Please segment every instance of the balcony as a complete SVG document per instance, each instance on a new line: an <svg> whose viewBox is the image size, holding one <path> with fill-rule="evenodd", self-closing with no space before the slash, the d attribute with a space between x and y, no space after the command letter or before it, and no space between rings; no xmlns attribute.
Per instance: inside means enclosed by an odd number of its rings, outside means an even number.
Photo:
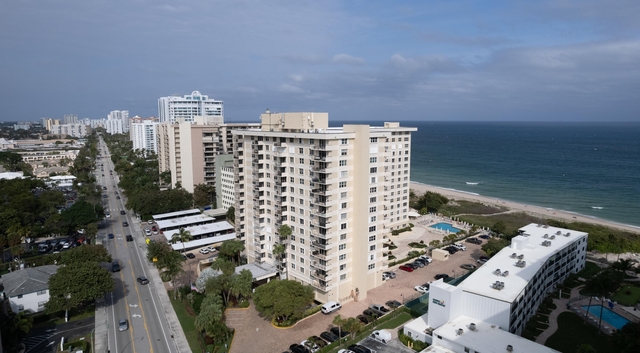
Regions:
<svg viewBox="0 0 640 353"><path fill-rule="evenodd" d="M323 243L317 240L310 242L311 247L316 249L323 250L329 250L331 246L332 245L328 242Z"/></svg>
<svg viewBox="0 0 640 353"><path fill-rule="evenodd" d="M325 251L324 253L319 250L315 250L310 253L311 257L322 260L329 260L331 257L333 255Z"/></svg>
<svg viewBox="0 0 640 353"><path fill-rule="evenodd" d="M323 239L328 239L330 235L321 233L316 230L312 230L310 234L311 234L312 237L315 237Z"/></svg>
<svg viewBox="0 0 640 353"><path fill-rule="evenodd" d="M326 292L329 288L331 284L332 283L322 280L318 280L314 279L311 283L312 286L324 292Z"/></svg>
<svg viewBox="0 0 640 353"><path fill-rule="evenodd" d="M321 264L320 261L312 261L311 263L311 267L315 269L325 270L325 271L329 269L329 266L326 264Z"/></svg>

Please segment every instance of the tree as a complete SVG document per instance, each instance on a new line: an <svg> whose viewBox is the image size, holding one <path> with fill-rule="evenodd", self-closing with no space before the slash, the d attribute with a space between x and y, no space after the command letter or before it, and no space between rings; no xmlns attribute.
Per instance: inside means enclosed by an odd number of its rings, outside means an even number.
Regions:
<svg viewBox="0 0 640 353"><path fill-rule="evenodd" d="M636 322L630 322L621 328L623 329L618 330L612 335L610 339L612 349L611 351L622 353L633 353L640 352L640 323Z"/></svg>
<svg viewBox="0 0 640 353"><path fill-rule="evenodd" d="M89 224L96 221L98 217L95 206L92 204L84 200L81 200L76 202L70 207L61 213L63 219L67 224L67 228L70 230L85 228Z"/></svg>
<svg viewBox="0 0 640 353"><path fill-rule="evenodd" d="M278 235L280 236L281 240L285 240L287 239L291 236L292 232L292 230L288 225L284 224L285 225L280 226L278 230Z"/></svg>
<svg viewBox="0 0 640 353"><path fill-rule="evenodd" d="M596 296L600 299L601 309L599 315L598 332L600 332L603 311L602 307L604 304L604 298L616 290L619 285L619 277L612 275L611 270L607 270L601 272L595 276L591 277L585 284L585 291L591 294L589 303L589 307L591 304L591 300L592 296Z"/></svg>
<svg viewBox="0 0 640 353"><path fill-rule="evenodd" d="M68 310L80 307L86 303L97 299L114 290L115 286L114 282L109 271L103 268L96 262L78 262L59 267L56 273L51 276L49 280L49 287L50 299L45 305L46 312L53 313L66 310L65 320L68 320Z"/></svg>
<svg viewBox="0 0 640 353"><path fill-rule="evenodd" d="M498 238L490 238L486 243L482 245L481 249L489 256L492 256L508 245L508 241L504 239Z"/></svg>
<svg viewBox="0 0 640 353"><path fill-rule="evenodd" d="M81 264L89 262L102 263L107 263L112 261L112 258L105 246L85 244L85 245L77 247L59 254L59 264L67 265L76 264Z"/></svg>
<svg viewBox="0 0 640 353"><path fill-rule="evenodd" d="M20 154L13 152L0 152L0 164L8 171L14 172L19 170L19 165L22 161L22 157Z"/></svg>
<svg viewBox="0 0 640 353"><path fill-rule="evenodd" d="M332 324L338 327L339 337L340 343L341 345L342 339L342 330L344 325L346 324L347 320L341 317L341 315L336 315L332 321Z"/></svg>
<svg viewBox="0 0 640 353"><path fill-rule="evenodd" d="M235 209L232 205L231 207L229 207L226 213L226 217L231 223L235 223Z"/></svg>
<svg viewBox="0 0 640 353"><path fill-rule="evenodd" d="M491 228L492 231L498 234L504 234L506 231L506 224L501 220L497 220Z"/></svg>
<svg viewBox="0 0 640 353"><path fill-rule="evenodd" d="M179 242L182 243L183 251L184 253L185 251L185 247L184 242L187 242L191 240L192 236L190 232L184 228L180 228L179 232L172 235L171 240L170 239L171 244L175 244ZM191 265L189 262L189 285L191 289Z"/></svg>
<svg viewBox="0 0 640 353"><path fill-rule="evenodd" d="M215 199L216 195L214 185L200 184L195 185L193 194L194 204L197 207L203 207L209 205L215 206L216 201Z"/></svg>
<svg viewBox="0 0 640 353"><path fill-rule="evenodd" d="M159 270L163 270L169 277L174 288L174 299L177 299L177 291L178 287L175 281L176 277L183 271L182 266L182 262L183 260L181 254L173 250L169 244L162 242L152 242L148 245L147 252L147 257L149 261L152 261Z"/></svg>
<svg viewBox="0 0 640 353"><path fill-rule="evenodd" d="M253 297L256 308L262 315L271 318L281 318L284 320L296 320L302 318L305 310L314 301L314 290L309 286L305 286L298 282L287 280L282 280L278 281L272 281L257 288Z"/></svg>
<svg viewBox="0 0 640 353"><path fill-rule="evenodd" d="M432 240L429 244L429 246L434 247L434 248L438 246L440 244L440 240L434 239L436 240Z"/></svg>
<svg viewBox="0 0 640 353"><path fill-rule="evenodd" d="M580 345L579 345L576 351L576 353L597 353L597 351L589 344L584 343Z"/></svg>
<svg viewBox="0 0 640 353"><path fill-rule="evenodd" d="M245 246L244 241L236 240L227 240L222 243L219 250L219 255L226 259L235 263L239 264L240 260L240 253L245 250Z"/></svg>
<svg viewBox="0 0 640 353"><path fill-rule="evenodd" d="M195 322L195 326L199 331L204 331L211 336L215 328L216 324L221 322L223 318L225 309L221 296L214 294L207 294L201 304L200 311L196 317Z"/></svg>
<svg viewBox="0 0 640 353"><path fill-rule="evenodd" d="M20 352L19 348L22 340L26 339L33 325L32 326L33 317L27 315L24 311L16 314L9 310L0 310L0 337L2 337L2 346L0 350L4 349L5 352Z"/></svg>
<svg viewBox="0 0 640 353"><path fill-rule="evenodd" d="M352 317L347 319L343 326L346 331L350 333L350 334L353 339L357 333L364 327L364 324L359 320L356 318Z"/></svg>

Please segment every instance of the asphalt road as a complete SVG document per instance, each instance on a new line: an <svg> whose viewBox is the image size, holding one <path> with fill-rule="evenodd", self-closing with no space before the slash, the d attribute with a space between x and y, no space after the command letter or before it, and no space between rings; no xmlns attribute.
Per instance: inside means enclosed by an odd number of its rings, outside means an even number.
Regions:
<svg viewBox="0 0 640 353"><path fill-rule="evenodd" d="M102 192L109 197L102 199L104 207L111 213L111 218L104 219L101 233L111 233L115 235L114 239L109 239L105 235L103 244L108 250L114 260L120 264L121 271L112 273L116 286L115 290L106 297L108 324L108 343L109 351L114 353L131 352L177 352L157 293L154 286L138 284L136 277L143 276L148 278L149 266L140 248L144 242L144 236L139 228L133 224L137 221L131 218L127 210L125 215L120 215L120 210L125 210L123 199L116 199L117 185L117 176L115 172L111 179L109 171L114 169L111 160L104 153L100 160L104 165L104 178L100 169L96 172L98 183L103 186L107 186L107 190ZM118 324L121 319L127 319L130 327L125 331L119 331ZM134 238L134 242L127 242L125 238L130 233ZM101 142L101 150L106 150L105 146ZM125 221L130 224L126 227L122 226Z"/></svg>
<svg viewBox="0 0 640 353"><path fill-rule="evenodd" d="M54 328L49 327L41 328L35 328L30 331L28 339L24 341L26 348L26 353L55 353L60 346L60 342L63 337L67 341L68 337L74 337L84 335L90 333L94 327L94 322L93 318L74 321L58 325Z"/></svg>

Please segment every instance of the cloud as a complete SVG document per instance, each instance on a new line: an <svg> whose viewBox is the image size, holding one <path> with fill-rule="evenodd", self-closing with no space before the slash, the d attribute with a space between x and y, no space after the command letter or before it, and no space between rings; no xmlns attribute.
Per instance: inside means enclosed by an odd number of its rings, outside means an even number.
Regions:
<svg viewBox="0 0 640 353"><path fill-rule="evenodd" d="M500 36L495 37L475 36L460 36L438 31L433 31L420 34L421 39L427 42L450 44L465 46L475 46L486 47L502 45L513 44L518 41Z"/></svg>
<svg viewBox="0 0 640 353"><path fill-rule="evenodd" d="M332 62L337 64L352 65L361 65L365 63L365 60L361 58L348 55L349 54L337 54L333 56Z"/></svg>
<svg viewBox="0 0 640 353"><path fill-rule="evenodd" d="M282 84L278 86L278 91L284 93L301 93L305 92L303 89L297 86L285 83Z"/></svg>

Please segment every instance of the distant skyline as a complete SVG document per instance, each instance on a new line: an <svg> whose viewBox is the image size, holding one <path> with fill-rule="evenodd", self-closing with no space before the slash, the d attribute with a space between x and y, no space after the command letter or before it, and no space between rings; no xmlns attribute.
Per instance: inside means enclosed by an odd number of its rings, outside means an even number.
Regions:
<svg viewBox="0 0 640 353"><path fill-rule="evenodd" d="M157 99L169 95L186 95L196 90L212 98L224 101L226 122L255 121L266 108L276 111L328 111L330 120L395 121L428 120L470 121L640 121L640 4L637 0L611 1L325 1L168 1L142 0L128 1L28 0L2 2L0 25L0 121L34 121L44 117L62 119L65 114L77 114L79 118L104 119L111 110L128 110L131 116L157 116Z"/></svg>

